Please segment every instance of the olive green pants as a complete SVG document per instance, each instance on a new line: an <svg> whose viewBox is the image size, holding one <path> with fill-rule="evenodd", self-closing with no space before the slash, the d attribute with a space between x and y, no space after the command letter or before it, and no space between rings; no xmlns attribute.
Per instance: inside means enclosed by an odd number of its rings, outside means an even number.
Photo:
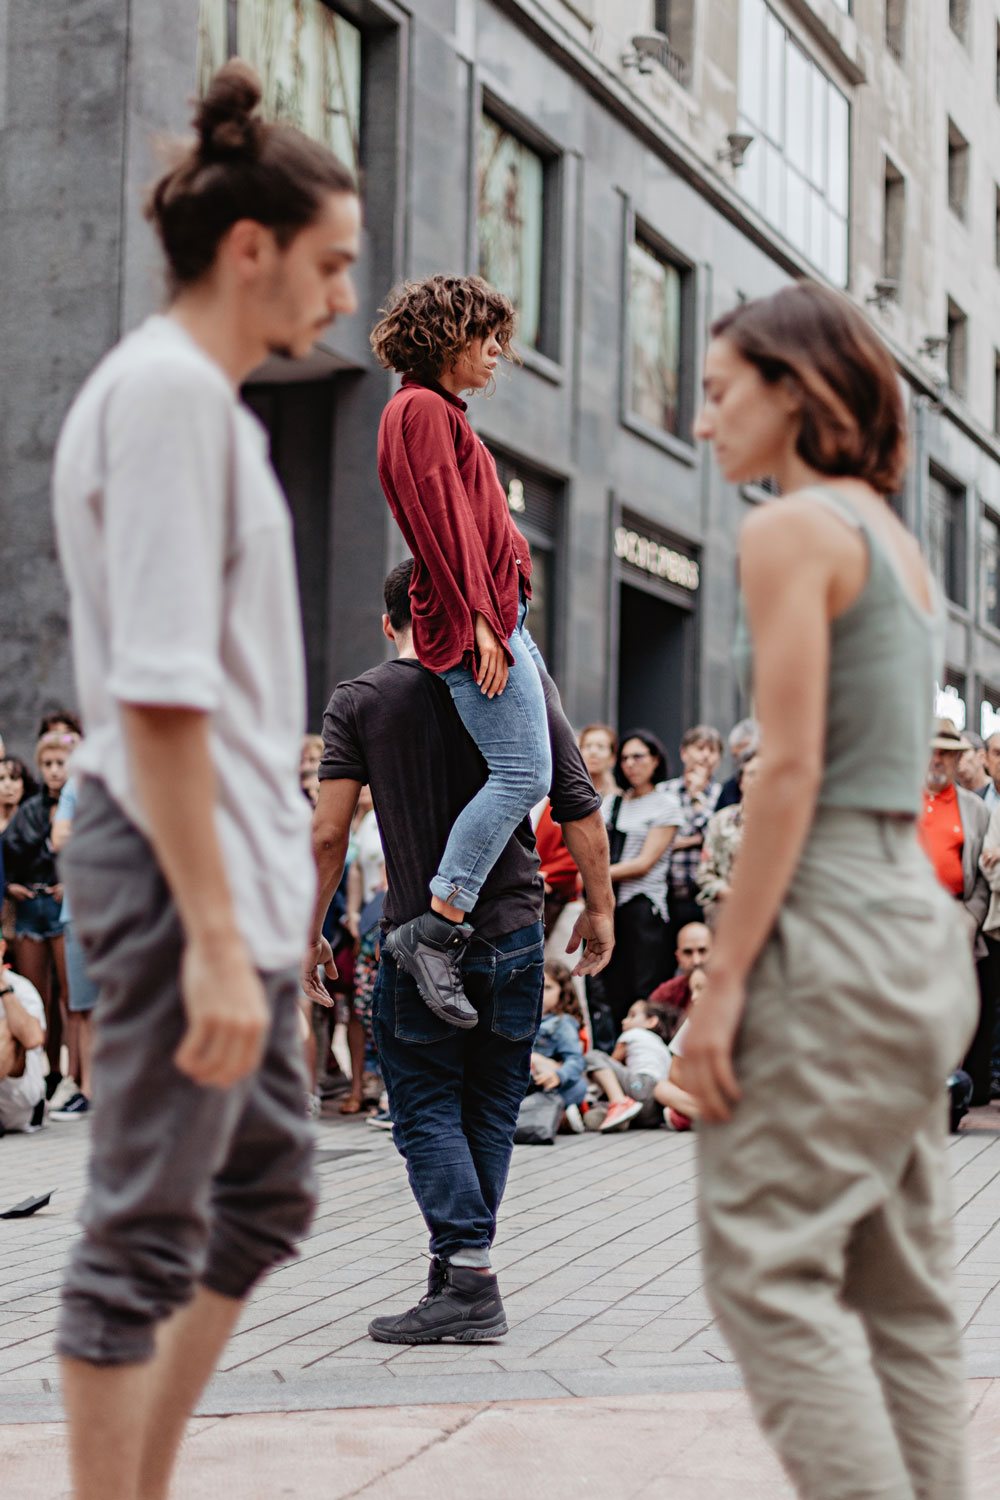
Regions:
<svg viewBox="0 0 1000 1500"><path fill-rule="evenodd" d="M820 810L775 929L752 973L735 1058L743 1095L729 1123L699 1127L702 1238L708 1298L742 1368L754 1411L804 1500L962 1500L966 1494L964 1393L958 1328L952 1303L950 1214L945 1162L947 1076L961 1058L974 1029L977 1005L971 949L957 906L938 885L909 823L852 811Z"/></svg>

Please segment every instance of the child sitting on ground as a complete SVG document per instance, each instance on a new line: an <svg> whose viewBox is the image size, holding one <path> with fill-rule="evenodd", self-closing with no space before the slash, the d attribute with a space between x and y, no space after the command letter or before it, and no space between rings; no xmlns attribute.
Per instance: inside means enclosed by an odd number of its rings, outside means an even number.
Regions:
<svg viewBox="0 0 1000 1500"><path fill-rule="evenodd" d="M670 1062L666 1078L657 1083L653 1091L653 1097L657 1104L663 1107L663 1119L668 1128L678 1131L691 1130L693 1120L699 1117L698 1101L687 1090L687 1065L684 1058L684 1041L689 1023L685 1018L673 1036L668 1047ZM698 969L690 975L690 1008L696 1004L707 982L704 970Z"/></svg>
<svg viewBox="0 0 1000 1500"><path fill-rule="evenodd" d="M583 1132L584 1126L580 1106L586 1096L587 1086L584 1074L584 1052L580 1034L584 1019L569 970L564 964L550 960L545 963L541 1022L532 1048L531 1061L532 1087L549 1092L557 1092L564 1105L564 1121L574 1133Z"/></svg>
<svg viewBox="0 0 1000 1500"><path fill-rule="evenodd" d="M551 788L551 754L541 658L525 626L532 573L528 544L515 526L492 456L469 424L462 393L491 387L498 360L510 358L515 315L511 301L477 276L434 276L405 286L393 298L370 337L378 363L403 375L402 384L383 412L378 441L378 471L386 498L414 559L411 597L414 647L419 663L439 676L486 764L487 781L457 815L430 888L430 909L395 928L385 939L384 950L410 975L431 1012L456 1027L473 1028L479 1016L462 988L462 961L475 929L470 920L486 880L516 828Z"/></svg>
<svg viewBox="0 0 1000 1500"><path fill-rule="evenodd" d="M655 1007L645 1000L636 1000L624 1018L622 1032L611 1055L596 1050L588 1053L585 1059L586 1072L609 1100L608 1110L600 1127L601 1133L625 1128L636 1116L644 1115L643 1123L658 1123L655 1096L656 1086L668 1079L672 1056L663 1035L670 1023L666 1007Z"/></svg>

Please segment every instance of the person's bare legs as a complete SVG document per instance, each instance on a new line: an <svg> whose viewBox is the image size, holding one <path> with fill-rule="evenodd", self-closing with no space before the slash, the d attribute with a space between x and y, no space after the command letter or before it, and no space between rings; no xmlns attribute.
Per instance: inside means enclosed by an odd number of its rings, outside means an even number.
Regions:
<svg viewBox="0 0 1000 1500"><path fill-rule="evenodd" d="M154 1362L103 1367L65 1357L60 1361L62 1393L69 1427L70 1455L74 1500L140 1500L139 1471L153 1382Z"/></svg>
<svg viewBox="0 0 1000 1500"><path fill-rule="evenodd" d="M243 1308L242 1300L226 1297L200 1286L191 1302L171 1317L163 1326L158 1337L151 1393L144 1429L136 1500L167 1500L172 1472L189 1418L213 1372Z"/></svg>
<svg viewBox="0 0 1000 1500"><path fill-rule="evenodd" d="M598 1068L590 1071L590 1076L606 1096L609 1104L623 1101L626 1097L625 1092L612 1069Z"/></svg>
<svg viewBox="0 0 1000 1500"><path fill-rule="evenodd" d="M190 1302L160 1326L154 1358L147 1363L105 1367L67 1358L61 1361L62 1386L69 1426L74 1500L167 1500L171 1475L190 1414L213 1371L244 1304L201 1287Z"/></svg>
<svg viewBox="0 0 1000 1500"><path fill-rule="evenodd" d="M14 941L14 958L16 971L34 985L42 1000L46 1017L46 1052L51 1070L61 1074L60 1059L62 1040L62 1020L60 1006L55 997L52 981L51 958L47 942L19 935Z"/></svg>
<svg viewBox="0 0 1000 1500"><path fill-rule="evenodd" d="M347 1025L347 1040L351 1063L351 1087L347 1097L340 1109L340 1113L358 1113L362 1105L365 1050L365 1036L363 1023L354 1010L352 995Z"/></svg>

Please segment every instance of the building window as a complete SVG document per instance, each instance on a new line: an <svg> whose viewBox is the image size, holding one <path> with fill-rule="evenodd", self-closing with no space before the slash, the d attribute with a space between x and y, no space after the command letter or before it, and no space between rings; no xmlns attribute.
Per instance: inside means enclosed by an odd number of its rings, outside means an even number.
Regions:
<svg viewBox="0 0 1000 1500"><path fill-rule="evenodd" d="M510 298L518 312L518 337L525 346L555 353L543 331L543 286L546 188L546 163L540 155L485 111L480 120L478 151L478 189L477 222L479 274Z"/></svg>
<svg viewBox="0 0 1000 1500"><path fill-rule="evenodd" d="M565 501L565 486L563 482L502 451L493 450L499 480L506 494L513 521L529 543L532 560L532 594L530 612L530 630L552 676L556 676L559 665L559 558L562 538Z"/></svg>
<svg viewBox="0 0 1000 1500"><path fill-rule="evenodd" d="M950 208L961 219L965 221L967 210L969 171L969 143L949 117L948 124L948 199Z"/></svg>
<svg viewBox="0 0 1000 1500"><path fill-rule="evenodd" d="M885 158L884 179L882 276L898 283L902 281L905 219L905 179L889 158Z"/></svg>
<svg viewBox="0 0 1000 1500"><path fill-rule="evenodd" d="M928 478L928 527L927 552L930 569L946 598L964 608L966 598L965 557L965 490L932 472Z"/></svg>
<svg viewBox="0 0 1000 1500"><path fill-rule="evenodd" d="M904 58L905 44L906 0L886 0L885 17L885 41L886 47L892 57L901 64Z"/></svg>
<svg viewBox="0 0 1000 1500"><path fill-rule="evenodd" d="M1000 631L1000 518L985 510L980 518L978 557L979 567L979 597L981 621Z"/></svg>
<svg viewBox="0 0 1000 1500"><path fill-rule="evenodd" d="M965 44L968 38L969 0L949 0L949 23L953 33Z"/></svg>
<svg viewBox="0 0 1000 1500"><path fill-rule="evenodd" d="M680 82L686 85L691 77L694 53L694 0L653 0L653 30L666 37L669 47L663 59L668 71Z"/></svg>
<svg viewBox="0 0 1000 1500"><path fill-rule="evenodd" d="M964 311L949 297L947 305L947 371L949 386L956 395L964 398L967 393L968 369L968 321Z"/></svg>
<svg viewBox="0 0 1000 1500"><path fill-rule="evenodd" d="M739 129L756 137L737 176L737 186L746 199L805 256L837 286L848 284L848 224L850 145L850 108L845 96L810 59L763 0L742 0L740 15Z"/></svg>
<svg viewBox="0 0 1000 1500"><path fill-rule="evenodd" d="M260 74L263 87L263 107L265 115L289 121L325 144L356 174L360 169L361 31L320 0L236 0L234 34L227 0L201 0L198 54L198 82L201 93L220 64L235 53L250 62Z"/></svg>
<svg viewBox="0 0 1000 1500"><path fill-rule="evenodd" d="M1000 732L1000 690L984 683L980 705L980 724L979 733L984 740L988 741L993 734Z"/></svg>
<svg viewBox="0 0 1000 1500"><path fill-rule="evenodd" d="M628 251L628 406L633 415L653 427L673 435L686 436L682 376L684 349L685 285L690 273L661 253L637 233Z"/></svg>

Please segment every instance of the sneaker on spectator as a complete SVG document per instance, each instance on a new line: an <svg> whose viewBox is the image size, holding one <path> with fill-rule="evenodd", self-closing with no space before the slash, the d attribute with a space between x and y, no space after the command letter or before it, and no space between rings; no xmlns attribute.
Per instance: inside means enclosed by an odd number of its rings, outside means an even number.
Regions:
<svg viewBox="0 0 1000 1500"><path fill-rule="evenodd" d="M58 1082L51 1092L47 1091L50 1107L49 1113L62 1110L72 1100L81 1093L78 1083L70 1076L59 1077Z"/></svg>
<svg viewBox="0 0 1000 1500"><path fill-rule="evenodd" d="M569 1128L572 1133L583 1133L586 1129L583 1117L578 1105L570 1104L564 1109L564 1119Z"/></svg>
<svg viewBox="0 0 1000 1500"><path fill-rule="evenodd" d="M57 1108L49 1110L49 1119L59 1121L71 1121L81 1118L89 1112L91 1102L78 1090L71 1098Z"/></svg>
<svg viewBox="0 0 1000 1500"><path fill-rule="evenodd" d="M602 1100L591 1104L583 1117L585 1131L592 1132L599 1132L607 1113L607 1104Z"/></svg>
<svg viewBox="0 0 1000 1500"><path fill-rule="evenodd" d="M623 1128L642 1110L641 1102L626 1096L623 1100L614 1102L610 1104L604 1119L599 1128L602 1133Z"/></svg>
<svg viewBox="0 0 1000 1500"><path fill-rule="evenodd" d="M377 1129L387 1131L392 1129L393 1123L391 1115L388 1109L379 1109L374 1113L369 1115L366 1120L366 1124L371 1127Z"/></svg>
<svg viewBox="0 0 1000 1500"><path fill-rule="evenodd" d="M671 1107L665 1107L663 1111L663 1122L669 1129L680 1132L690 1130L692 1126L691 1119Z"/></svg>

